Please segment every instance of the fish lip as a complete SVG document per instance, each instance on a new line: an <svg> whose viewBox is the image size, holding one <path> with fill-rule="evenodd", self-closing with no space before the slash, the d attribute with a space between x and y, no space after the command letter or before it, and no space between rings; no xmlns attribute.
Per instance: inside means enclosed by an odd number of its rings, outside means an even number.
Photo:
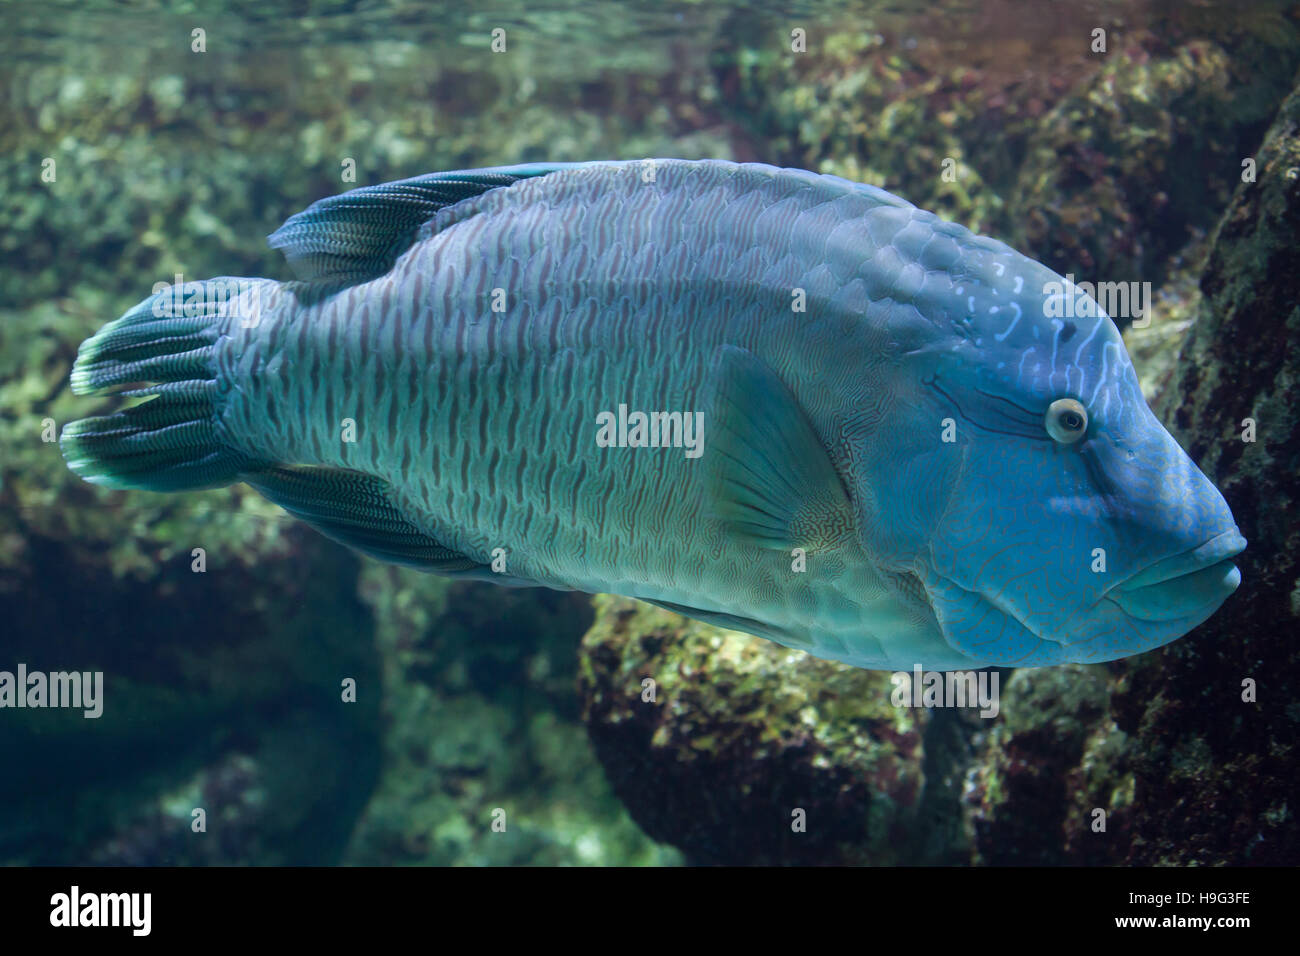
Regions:
<svg viewBox="0 0 1300 956"><path fill-rule="evenodd" d="M1104 599L1119 608L1124 614L1132 619L1152 624L1170 624L1181 621L1185 626L1194 626L1204 621L1238 588L1241 580L1240 572L1230 559L1223 559L1161 580L1107 594ZM1172 607L1164 608L1160 606L1161 592L1180 581L1196 577L1196 588L1201 600L1192 604L1179 603Z"/></svg>
<svg viewBox="0 0 1300 956"><path fill-rule="evenodd" d="M1226 563L1245 549L1247 543L1236 526L1213 536L1195 548L1162 559L1151 564L1110 588L1105 592L1131 593L1142 588L1155 586Z"/></svg>

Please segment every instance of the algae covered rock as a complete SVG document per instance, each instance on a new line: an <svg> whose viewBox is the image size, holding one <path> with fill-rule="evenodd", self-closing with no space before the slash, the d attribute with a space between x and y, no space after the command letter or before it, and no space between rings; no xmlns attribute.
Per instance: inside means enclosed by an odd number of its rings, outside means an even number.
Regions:
<svg viewBox="0 0 1300 956"><path fill-rule="evenodd" d="M1033 132L1009 205L1017 213L1007 222L1009 242L1059 272L1096 281L1164 283L1169 260L1212 223L1243 174L1243 165L1287 91L1297 63L1295 51L1250 40L1224 44L1197 38L1170 50L1129 49L1097 58L1102 67L1058 102ZM1129 317L1114 315L1122 325Z"/></svg>
<svg viewBox="0 0 1300 956"><path fill-rule="evenodd" d="M379 669L372 624L347 582L355 573L355 558L302 544L312 533L297 528L280 538L275 559L253 549L232 553L216 547L206 550L207 570L197 572L189 550L160 560L177 541L138 538L135 545L155 557L152 569L117 575L106 559L112 547L89 538L71 544L29 530L8 533L23 559L0 570L0 613L5 622L6 670L102 672L101 716L87 719L79 708L6 710L0 757L14 772L0 778L0 860L30 863L109 862L328 863L338 857L377 771ZM245 761L247 786L222 770L236 759ZM186 544L209 545L214 541L192 526ZM355 703L344 700L345 680L363 688Z"/></svg>
<svg viewBox="0 0 1300 956"><path fill-rule="evenodd" d="M1300 158L1300 91L1289 96L1257 153L1258 181L1239 185L1209 244L1197 291L1175 275L1162 330L1128 333L1139 345L1144 391L1158 393L1152 407L1227 499L1249 546L1237 559L1243 584L1216 614L1181 640L1136 658L1097 667L1016 673L1008 684L1002 715L969 792L980 861L1159 865L1294 864L1300 853L1293 785L1300 776L1296 739L1300 724L1300 545L1297 498L1300 489ZM1105 831L1095 827L1098 811L1104 812Z"/></svg>
<svg viewBox="0 0 1300 956"><path fill-rule="evenodd" d="M243 487L176 496L107 491L82 482L68 471L55 440L60 427L86 409L67 389L69 367L81 337L126 301L99 290L78 287L68 298L0 314L0 644L0 671L103 672L102 716L86 719L79 710L4 710L0 760L23 771L0 775L0 861L37 863L131 862L322 863L336 861L375 779L379 733L379 665L372 618L356 596L357 561ZM361 687L355 703L342 699L345 679ZM193 810L202 810L206 829L194 829Z"/></svg>
<svg viewBox="0 0 1300 956"><path fill-rule="evenodd" d="M461 583L369 562L362 577L362 593L375 612L384 666L382 774L350 842L343 862L360 865L553 865L672 864L680 858L671 848L657 846L639 830L610 791L580 721L574 691L577 640L591 614L587 596L539 589L503 589L487 583Z"/></svg>
<svg viewBox="0 0 1300 956"><path fill-rule="evenodd" d="M794 52L789 34L747 14L735 16L725 35L739 50L715 54L715 73L739 128L761 132L762 148L752 158L805 167L883 186L921 207L1007 241L1022 252L1080 280L1163 284L1174 257L1212 226L1300 66L1294 23L1262 11L1209 38L1204 24L1178 10L1165 11L1148 25L1113 29L1099 47L1095 42L1096 12L1061 9L1040 32L1022 22L1000 22L1010 11L996 6L938 36L920 34L906 16L882 10L850 20L808 27L805 52Z"/></svg>
<svg viewBox="0 0 1300 956"><path fill-rule="evenodd" d="M1289 96L1257 154L1259 181L1240 185L1218 227L1200 284L1202 296L1195 323L1155 404L1158 415L1225 495L1249 546L1237 560L1243 584L1221 611L1183 640L1138 660L1112 707L1120 727L1135 737L1132 863L1211 863L1294 864L1300 857L1300 835L1295 806L1295 783L1300 777L1300 707L1300 519L1300 180L1300 93Z"/></svg>
<svg viewBox="0 0 1300 956"><path fill-rule="evenodd" d="M1115 678L1109 667L1070 664L1052 668L1016 670L1006 681L998 719L991 725L986 748L974 765L966 800L971 806L978 862L986 864L1049 865L1117 862L1129 842L1123 810L1131 798L1132 780L1124 775L1127 741L1106 712Z"/></svg>
<svg viewBox="0 0 1300 956"><path fill-rule="evenodd" d="M616 793L649 836L678 847L692 863L892 863L960 857L963 838L952 792L943 785L927 786L927 776L940 781L944 773L926 757L928 713L893 706L891 675L826 661L751 636L725 631L632 600L602 596L596 599L597 619L583 641L579 686L589 733Z"/></svg>
<svg viewBox="0 0 1300 956"><path fill-rule="evenodd" d="M1160 385L1169 375L1176 361L1182 343L1195 320L1201 297L1199 282L1209 248L1208 237L1191 243L1168 262L1170 270L1163 285L1154 294L1147 313L1123 329L1122 336L1135 368L1143 395L1150 404L1159 392Z"/></svg>

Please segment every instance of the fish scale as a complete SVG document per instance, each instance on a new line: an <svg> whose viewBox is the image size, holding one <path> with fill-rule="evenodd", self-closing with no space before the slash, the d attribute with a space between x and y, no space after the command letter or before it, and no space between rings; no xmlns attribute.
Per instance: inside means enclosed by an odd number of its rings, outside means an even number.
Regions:
<svg viewBox="0 0 1300 956"><path fill-rule="evenodd" d="M1029 666L1121 656L1174 639L1214 608L1162 583L1125 590L1181 553L1218 567L1242 545L1224 503L1145 407L1114 325L1101 309L1066 323L1047 316L1054 273L997 242L942 221L879 189L802 171L710 160L527 165L439 174L353 191L295 215L271 238L303 277L295 284L245 279L239 296L186 311L155 295L82 345L73 389L90 393L145 379L153 412L124 411L68 426L62 441L71 466L92 482L171 490L243 480L331 537L378 558L463 577L625 594L863 667ZM684 447L604 447L596 440L602 420L621 410L702 414L702 454L688 458ZM1046 428L1060 399L1079 402L1091 420L1079 446L1058 445ZM1114 550L1115 577L1087 571L1098 542ZM1129 489L1160 498L1160 509L1146 508Z"/></svg>
<svg viewBox="0 0 1300 956"><path fill-rule="evenodd" d="M706 568L684 567L674 554L666 555L641 529L673 527L683 542L690 537L686 529L699 518L697 506L670 507L663 493L682 484L670 482L662 459L640 451L620 457L588 447L586 455L568 463L554 454L542 461L541 470L561 476L559 501L544 496L513 512L515 521L485 530L484 516L457 501L449 512L429 515L435 534L459 550L486 560L494 541L510 549L526 576L593 588L597 583L582 576L592 571L567 559L563 541L539 542L527 533L525 517L539 512L552 518L543 528L567 534L577 527L590 536L612 539L606 561L620 568L625 577L612 583L630 585L659 580L668 586L642 595L691 605L704 595L684 584ZM684 408L700 404L689 372L676 381L644 362L618 339L642 322L652 326L657 316L667 325L679 303L642 291L628 300L630 322L605 321L607 329L593 328L596 314L545 328L559 330L555 339L531 336L530 360L545 370L549 358L567 348L582 347L584 338L596 331L595 356L580 357L571 381L591 381L596 387L565 398L562 385L559 403L522 418L527 441L512 445L509 434L498 427L490 444L507 460L561 440L547 437L556 430L569 440L594 430L595 414L633 396L668 393ZM409 275L428 271L429 285L451 291L443 297L441 314L450 317L458 339L465 324L499 323L506 328L519 319L512 310L496 317L486 310L487 294L465 302L464 289L489 290L525 273L508 263L455 258L455 250L434 240L396 263L390 281L409 285ZM432 408L433 417L490 424L518 418L502 408L490 408L481 398L493 390L486 382L501 370L498 363L475 369L476 361L452 354L480 381L476 400L467 411ZM687 358L709 344L699 319L710 302L691 310L678 310L679 320L664 330ZM511 259L531 255L540 244L547 220L534 219L499 231L512 237ZM444 442L458 461L470 461L469 483L489 488L501 485L471 463L482 460L484 450L446 435ZM614 508L614 521L599 521L599 507L572 509L569 500L573 497L626 503L623 509ZM588 259L585 243L551 250L556 262ZM539 301L542 289L522 284L513 288L515 300ZM630 482L642 495L623 497L614 495L618 483ZM416 499L437 500L437 485L423 485ZM480 530L475 540L452 536L464 526ZM622 351L625 358L601 368L601 360ZM644 407L678 407L651 399ZM728 569L727 577L741 579L739 567ZM544 562L530 558L541 546ZM472 338L465 351L477 357ZM598 570L606 584L610 571Z"/></svg>

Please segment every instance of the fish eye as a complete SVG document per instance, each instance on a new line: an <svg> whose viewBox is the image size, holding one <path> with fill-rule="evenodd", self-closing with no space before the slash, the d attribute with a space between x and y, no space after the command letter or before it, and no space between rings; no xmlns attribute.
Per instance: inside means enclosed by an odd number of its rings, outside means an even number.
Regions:
<svg viewBox="0 0 1300 956"><path fill-rule="evenodd" d="M1051 437L1058 442L1065 444L1071 444L1079 441L1086 433L1088 422L1087 411L1081 403L1074 399L1063 398L1052 402L1047 411L1045 419L1045 427Z"/></svg>

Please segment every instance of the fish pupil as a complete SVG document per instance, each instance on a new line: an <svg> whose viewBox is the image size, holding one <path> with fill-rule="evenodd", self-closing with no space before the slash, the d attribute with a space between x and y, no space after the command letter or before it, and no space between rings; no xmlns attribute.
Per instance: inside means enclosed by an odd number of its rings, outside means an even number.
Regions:
<svg viewBox="0 0 1300 956"><path fill-rule="evenodd" d="M1068 411L1062 415L1061 424L1067 429L1073 431L1079 430L1082 426L1082 419L1076 412Z"/></svg>

